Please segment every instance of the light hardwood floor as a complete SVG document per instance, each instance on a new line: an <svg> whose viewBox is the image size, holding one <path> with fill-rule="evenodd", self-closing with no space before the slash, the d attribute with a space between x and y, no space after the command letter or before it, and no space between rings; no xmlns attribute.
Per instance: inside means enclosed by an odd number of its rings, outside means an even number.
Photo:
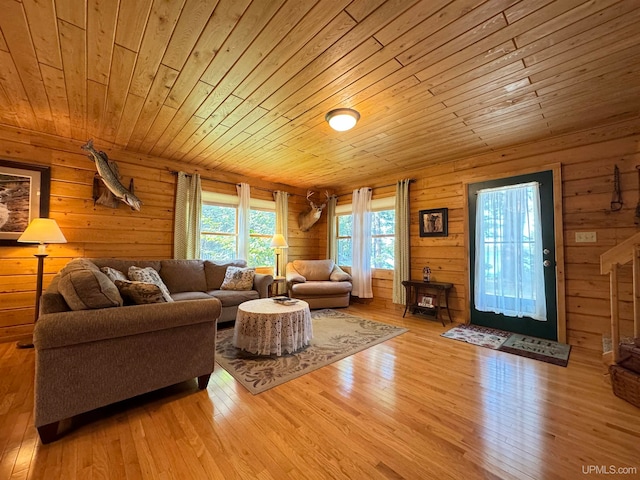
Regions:
<svg viewBox="0 0 640 480"><path fill-rule="evenodd" d="M13 344L0 343L0 479L279 479L495 479L640 478L640 410L616 397L603 379L601 360L585 350L574 347L567 369L552 365L439 337L447 328L436 322L396 312L384 312L369 306L351 306L346 312L410 328L409 332L254 397L217 365L207 391L198 391L194 380L76 418L70 433L46 447L39 443L32 416L34 351L15 349ZM604 474L612 468L627 468L619 475Z"/></svg>

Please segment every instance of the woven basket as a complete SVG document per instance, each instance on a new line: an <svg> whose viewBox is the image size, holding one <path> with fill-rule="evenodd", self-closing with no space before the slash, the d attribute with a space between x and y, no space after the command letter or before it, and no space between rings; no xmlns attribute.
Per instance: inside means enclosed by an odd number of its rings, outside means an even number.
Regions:
<svg viewBox="0 0 640 480"><path fill-rule="evenodd" d="M636 373L640 373L640 347L635 344L630 344L620 343L620 359L618 363L621 366Z"/></svg>
<svg viewBox="0 0 640 480"><path fill-rule="evenodd" d="M609 368L614 394L619 397L640 408L640 374L628 370L618 365L611 365Z"/></svg>

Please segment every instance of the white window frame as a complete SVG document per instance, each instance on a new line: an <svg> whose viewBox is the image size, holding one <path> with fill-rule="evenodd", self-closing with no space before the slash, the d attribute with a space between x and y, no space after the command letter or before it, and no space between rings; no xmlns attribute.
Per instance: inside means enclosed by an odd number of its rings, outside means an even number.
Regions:
<svg viewBox="0 0 640 480"><path fill-rule="evenodd" d="M235 236L236 240L235 244L236 248L235 256L238 257L238 216L237 211L239 204L239 197L235 195L206 191L202 191L202 203L208 205L212 205L224 207L231 207L236 208L236 218L235 233L231 234L227 233L213 233L201 232L201 235L204 234L226 236ZM250 210L258 210L274 212L275 214L276 208L275 201L250 198ZM261 234L250 234L250 237L269 237L269 235ZM269 266L275 267L275 257L274 264Z"/></svg>

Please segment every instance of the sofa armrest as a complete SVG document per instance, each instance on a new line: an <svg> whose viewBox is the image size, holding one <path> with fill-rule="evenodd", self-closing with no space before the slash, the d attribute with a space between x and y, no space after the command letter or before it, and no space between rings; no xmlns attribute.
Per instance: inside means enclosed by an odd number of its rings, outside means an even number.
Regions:
<svg viewBox="0 0 640 480"><path fill-rule="evenodd" d="M269 287L273 282L273 276L269 274L262 274L256 273L254 276L254 285L253 283L254 290L258 291L259 297L264 298L268 297L268 291Z"/></svg>
<svg viewBox="0 0 640 480"><path fill-rule="evenodd" d="M286 274L285 274L287 285L294 283L302 283L306 282L306 278L298 273L296 269L294 268L292 263L288 263L286 266Z"/></svg>
<svg viewBox="0 0 640 480"><path fill-rule="evenodd" d="M70 311L70 309L63 297L60 293L50 293L46 292L42 294L40 304L40 310L39 308L40 315L47 313L56 313L61 312Z"/></svg>
<svg viewBox="0 0 640 480"><path fill-rule="evenodd" d="M210 322L215 323L221 314L221 302L215 298L167 303L161 303L99 309L62 312L40 315L34 329L34 346L40 350L98 341L135 335L194 324Z"/></svg>
<svg viewBox="0 0 640 480"><path fill-rule="evenodd" d="M330 280L335 282L350 281L352 280L352 276L343 270L337 265L335 265L330 275Z"/></svg>

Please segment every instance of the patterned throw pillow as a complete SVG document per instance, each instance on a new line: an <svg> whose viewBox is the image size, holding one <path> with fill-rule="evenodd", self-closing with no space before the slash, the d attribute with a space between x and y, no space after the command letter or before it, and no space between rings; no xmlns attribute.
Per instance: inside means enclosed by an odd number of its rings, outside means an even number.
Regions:
<svg viewBox="0 0 640 480"><path fill-rule="evenodd" d="M244 268L229 266L227 268L224 280L220 288L222 290L251 290L253 287L253 282L255 274L255 269L251 268Z"/></svg>
<svg viewBox="0 0 640 480"><path fill-rule="evenodd" d="M119 270L109 267L102 267L100 270L113 282L117 281L115 280L128 281L127 277L124 273Z"/></svg>
<svg viewBox="0 0 640 480"><path fill-rule="evenodd" d="M159 287L166 302L173 302L168 289L162 280L158 272L151 267L142 268L134 266L131 266L128 271L129 280L147 283L151 283Z"/></svg>
<svg viewBox="0 0 640 480"><path fill-rule="evenodd" d="M143 304L162 303L166 302L161 290L158 286L152 283L148 283L136 281L122 280L116 280L115 283L121 295L127 304Z"/></svg>

